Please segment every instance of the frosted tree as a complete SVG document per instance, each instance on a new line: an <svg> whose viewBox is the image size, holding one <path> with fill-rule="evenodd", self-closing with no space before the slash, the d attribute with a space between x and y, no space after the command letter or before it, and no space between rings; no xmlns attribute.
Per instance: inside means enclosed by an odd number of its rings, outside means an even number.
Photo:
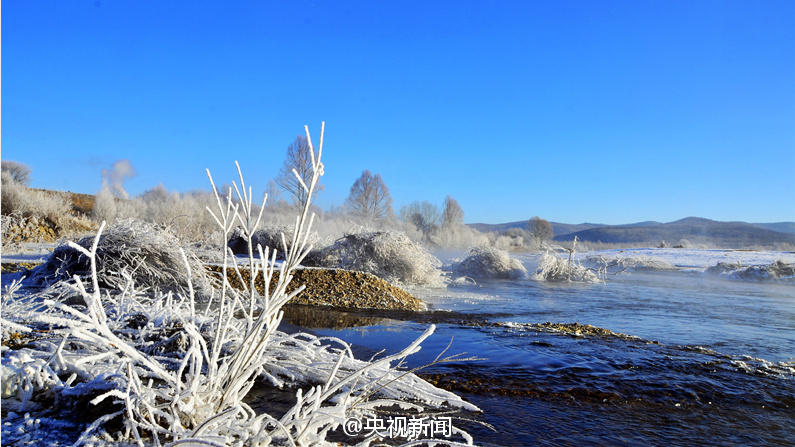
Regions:
<svg viewBox="0 0 795 447"><path fill-rule="evenodd" d="M371 174L369 170L364 170L361 176L352 185L347 201L347 205L355 215L371 221L384 219L393 214L392 203L392 199L388 189L380 174Z"/></svg>
<svg viewBox="0 0 795 447"><path fill-rule="evenodd" d="M537 216L535 216L528 221L527 228L539 248L542 246L543 242L552 238L553 236L553 227L548 221Z"/></svg>
<svg viewBox="0 0 795 447"><path fill-rule="evenodd" d="M313 169L310 146L305 136L298 136L288 148L286 158L278 176L275 182L292 198L293 204L302 210L308 199L307 191L298 179L298 175L302 178L311 178ZM322 185L317 185L317 191L322 190Z"/></svg>
<svg viewBox="0 0 795 447"><path fill-rule="evenodd" d="M95 219L99 221L113 222L117 216L118 212L115 199L113 194L108 187L103 187L96 195L92 212Z"/></svg>
<svg viewBox="0 0 795 447"><path fill-rule="evenodd" d="M148 202L164 202L168 200L170 195L168 191L162 183L144 192L140 197L143 201Z"/></svg>
<svg viewBox="0 0 795 447"><path fill-rule="evenodd" d="M452 197L448 195L445 200L444 205L444 209L442 215L442 225L447 228L463 225L464 219L464 211L458 202Z"/></svg>
<svg viewBox="0 0 795 447"><path fill-rule="evenodd" d="M424 239L429 240L431 235L438 227L440 220L440 212L436 205L426 201L415 201L401 208L400 212L400 216L403 221L414 225L417 229L423 233Z"/></svg>
<svg viewBox="0 0 795 447"><path fill-rule="evenodd" d="M28 186L30 179L30 168L24 164L10 160L3 160L1 164L2 166L2 172L10 176L10 178L19 183Z"/></svg>
<svg viewBox="0 0 795 447"><path fill-rule="evenodd" d="M281 191L279 187L275 181L272 179L269 180L265 191L269 199L270 205L276 204L282 201Z"/></svg>

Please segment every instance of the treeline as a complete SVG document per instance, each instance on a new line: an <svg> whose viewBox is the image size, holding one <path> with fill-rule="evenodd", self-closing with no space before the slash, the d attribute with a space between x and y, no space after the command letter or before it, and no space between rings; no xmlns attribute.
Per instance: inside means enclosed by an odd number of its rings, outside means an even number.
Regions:
<svg viewBox="0 0 795 447"><path fill-rule="evenodd" d="M482 233L464 224L465 210L455 198L447 196L440 206L428 201L415 201L403 206L396 213L389 189L380 174L364 170L351 186L344 205L327 210L313 208L317 218L314 239L320 244L329 244L344 235L372 231L399 231L431 248L465 249L475 246L488 245L507 250L541 249L552 236L551 224L537 217L530 220L526 229L513 229L498 233ZM119 160L109 169L102 171L102 187L96 195L92 209L80 218L82 223L77 230L87 231L103 220L110 223L121 219L134 218L167 227L183 241L217 244L224 242L206 208L215 206L215 196L209 191L172 192L160 184L135 197L130 197L123 186L124 181L136 173L128 160ZM277 177L269 181L266 190L267 198L262 223L262 227L290 231L297 211L307 200L306 190L299 177L312 170L311 152L305 138L298 136L287 149L286 157ZM43 215L54 221L70 213L69 198L63 195L34 193L27 186L30 180L30 169L23 164L12 161L2 161L2 213L4 217L3 234L5 241L8 227L15 221L10 217ZM235 202L235 184L219 186L220 193ZM65 224L52 231L60 236L70 235Z"/></svg>

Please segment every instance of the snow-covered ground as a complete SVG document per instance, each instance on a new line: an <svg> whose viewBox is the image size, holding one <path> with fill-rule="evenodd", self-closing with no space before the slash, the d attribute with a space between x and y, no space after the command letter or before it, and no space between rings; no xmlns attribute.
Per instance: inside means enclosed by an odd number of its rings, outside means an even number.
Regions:
<svg viewBox="0 0 795 447"><path fill-rule="evenodd" d="M630 249L615 249L584 252L575 254L578 260L583 261L592 256L602 256L607 259L624 258L651 258L663 261L681 270L696 270L700 271L716 265L720 262L731 263L738 263L745 266L770 264L778 260L788 263L795 263L795 252L716 249L686 249L664 248L632 248Z"/></svg>
<svg viewBox="0 0 795 447"><path fill-rule="evenodd" d="M10 246L3 247L2 262L44 262L49 255L58 244L56 243L24 243L16 247Z"/></svg>

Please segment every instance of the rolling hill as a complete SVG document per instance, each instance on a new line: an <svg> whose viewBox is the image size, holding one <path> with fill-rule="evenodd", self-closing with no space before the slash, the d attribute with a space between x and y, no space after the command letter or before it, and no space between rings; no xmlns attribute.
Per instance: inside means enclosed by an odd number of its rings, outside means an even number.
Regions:
<svg viewBox="0 0 795 447"><path fill-rule="evenodd" d="M752 225L762 228L778 232L795 234L795 222L777 222L775 223L753 223Z"/></svg>
<svg viewBox="0 0 795 447"><path fill-rule="evenodd" d="M480 223L466 224L470 227L482 232L501 232L513 228L525 229L529 220L521 220L523 221L518 221L500 224L488 224ZM590 229L604 226L606 225L592 223L570 224L554 222L550 222L553 227L553 231L554 235L562 235Z"/></svg>
<svg viewBox="0 0 795 447"><path fill-rule="evenodd" d="M571 224L552 222L555 241L571 241L575 235L582 241L611 243L647 243L656 245L663 241L676 245L680 240L685 239L692 243L699 243L737 248L753 246L769 246L781 243L795 244L795 222L758 223L736 222L724 222L696 217L690 217L666 223L654 221L648 221L618 225L609 225L589 223ZM525 228L527 220L497 224L474 223L469 226L482 232L502 232L512 228Z"/></svg>
<svg viewBox="0 0 795 447"><path fill-rule="evenodd" d="M695 217L689 217L677 221L666 223L651 222L647 223L612 226L603 226L561 235L556 235L554 239L560 241L568 241L577 236L579 240L594 242L617 243L643 243L647 242L656 243L663 241L675 244L684 238L692 243L702 243L739 248L760 245L768 246L779 243L795 244L795 234L776 231L745 222L723 222Z"/></svg>

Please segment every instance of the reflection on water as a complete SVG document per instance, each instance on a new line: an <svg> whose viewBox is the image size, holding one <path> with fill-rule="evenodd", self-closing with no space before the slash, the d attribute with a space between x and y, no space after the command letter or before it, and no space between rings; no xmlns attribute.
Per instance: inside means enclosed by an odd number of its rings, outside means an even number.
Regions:
<svg viewBox="0 0 795 447"><path fill-rule="evenodd" d="M397 351L416 337L431 321L440 323L437 332L425 342L409 367L429 362L453 340L450 353L462 352L487 358L483 361L435 367L421 372L430 381L459 393L485 410L478 418L495 426L497 432L475 425L468 427L480 444L498 445L792 445L795 435L795 363L795 287L790 285L748 284L709 279L699 275L666 272L625 275L600 286L560 285L552 287L530 281L486 284L478 288L439 290L412 290L438 308L454 311L430 316L364 320L356 328L338 325L339 317L329 317L334 327L314 330L319 334L336 336L354 343L362 355L378 350ZM562 324L577 322L598 327Z"/></svg>
<svg viewBox="0 0 795 447"><path fill-rule="evenodd" d="M284 319L287 323L306 328L320 328L339 329L363 326L372 326L380 323L385 318L376 316L369 316L364 313L355 313L314 306L298 305L285 305L282 309L284 313Z"/></svg>

